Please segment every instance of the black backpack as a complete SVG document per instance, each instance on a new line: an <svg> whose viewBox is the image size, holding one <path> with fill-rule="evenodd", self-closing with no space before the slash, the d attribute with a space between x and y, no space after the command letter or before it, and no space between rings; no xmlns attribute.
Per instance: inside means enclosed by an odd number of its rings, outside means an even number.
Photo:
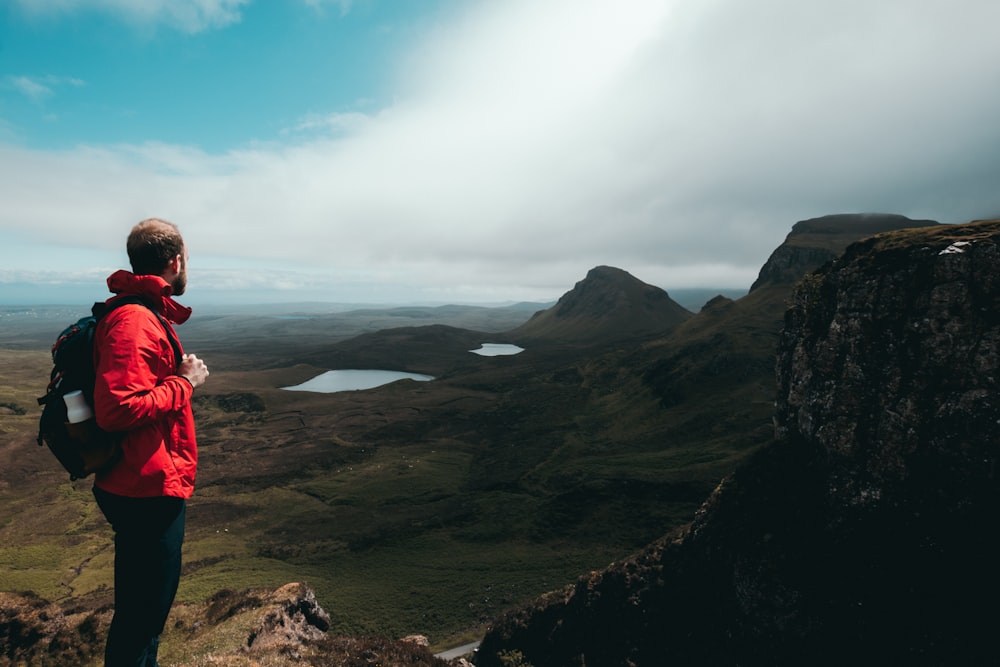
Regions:
<svg viewBox="0 0 1000 667"><path fill-rule="evenodd" d="M67 424L67 407L64 398L67 393L80 390L86 403L92 410L96 373L93 361L94 336L98 321L115 309L126 304L141 304L149 308L163 325L179 363L181 356L179 345L171 334L168 326L147 300L137 296L125 296L108 303L98 302L92 306L92 315L82 318L62 331L52 347L53 367L45 395L37 400L43 408L39 424L38 445L46 444L69 474L72 481L112 467L119 460L124 433L111 433L99 428L93 418L77 424Z"/></svg>

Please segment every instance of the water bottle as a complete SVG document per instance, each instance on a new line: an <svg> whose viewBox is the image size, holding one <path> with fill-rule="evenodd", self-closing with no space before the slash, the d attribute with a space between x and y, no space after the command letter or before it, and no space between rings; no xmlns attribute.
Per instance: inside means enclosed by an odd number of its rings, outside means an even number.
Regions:
<svg viewBox="0 0 1000 667"><path fill-rule="evenodd" d="M80 423L93 418L94 414L92 409L86 402L81 389L65 393L64 399L67 409L67 422L73 424Z"/></svg>
<svg viewBox="0 0 1000 667"><path fill-rule="evenodd" d="M121 438L105 432L98 427L93 410L86 402L81 391L70 391L63 396L67 409L66 431L77 445L77 454L82 464L82 476L108 469L117 463L121 456Z"/></svg>
<svg viewBox="0 0 1000 667"><path fill-rule="evenodd" d="M84 443L89 443L93 437L96 425L92 408L88 405L81 390L68 392L63 396L67 409L67 421L66 428L68 433L75 439Z"/></svg>

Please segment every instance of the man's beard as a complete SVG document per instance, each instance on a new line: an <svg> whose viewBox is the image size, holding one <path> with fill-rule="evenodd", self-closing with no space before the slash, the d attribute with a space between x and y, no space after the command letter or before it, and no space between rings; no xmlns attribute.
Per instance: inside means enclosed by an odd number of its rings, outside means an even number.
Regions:
<svg viewBox="0 0 1000 667"><path fill-rule="evenodd" d="M171 283L172 295L177 296L183 295L186 289L187 279L186 270L184 270L175 277Z"/></svg>

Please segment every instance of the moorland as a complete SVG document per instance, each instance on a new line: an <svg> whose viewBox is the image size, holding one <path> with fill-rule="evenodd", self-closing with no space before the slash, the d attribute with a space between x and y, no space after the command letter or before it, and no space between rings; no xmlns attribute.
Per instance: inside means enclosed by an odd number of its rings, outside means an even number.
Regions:
<svg viewBox="0 0 1000 667"><path fill-rule="evenodd" d="M185 346L210 362L212 379L195 397L201 455L198 492L191 501L180 602L200 602L219 592L304 581L315 590L337 634L426 635L440 647L478 638L495 615L633 552L687 521L724 476L773 437L775 346L793 282L854 240L883 229L913 225L907 218L843 217L799 223L764 268L753 290L737 299L719 296L692 310L620 269L597 266L554 305L388 309L344 312L201 312L180 330ZM25 591L77 608L96 608L111 601L112 536L90 497L90 480L72 482L35 439L40 396L50 367L48 347L57 331L87 308L18 308L3 311L0 356L0 590ZM368 391L315 394L282 390L333 368L382 368L434 375L434 382L401 381ZM526 350L515 356L483 357L468 352L484 342L516 343ZM166 636L166 657L189 650Z"/></svg>

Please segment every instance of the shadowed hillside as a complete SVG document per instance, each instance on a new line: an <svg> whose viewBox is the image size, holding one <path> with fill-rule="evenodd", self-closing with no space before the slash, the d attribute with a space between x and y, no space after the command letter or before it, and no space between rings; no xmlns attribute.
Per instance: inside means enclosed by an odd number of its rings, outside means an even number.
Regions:
<svg viewBox="0 0 1000 667"><path fill-rule="evenodd" d="M515 655L533 667L585 665L695 665L994 664L999 656L992 636L993 615L988 610L1000 593L999 550L992 529L1000 515L996 436L1000 405L996 402L1000 349L1000 220L962 226L912 229L884 234L849 247L844 256L798 284L788 311L778 353L777 441L762 449L721 483L693 521L637 554L500 618L484 638L476 665L492 667Z"/></svg>

